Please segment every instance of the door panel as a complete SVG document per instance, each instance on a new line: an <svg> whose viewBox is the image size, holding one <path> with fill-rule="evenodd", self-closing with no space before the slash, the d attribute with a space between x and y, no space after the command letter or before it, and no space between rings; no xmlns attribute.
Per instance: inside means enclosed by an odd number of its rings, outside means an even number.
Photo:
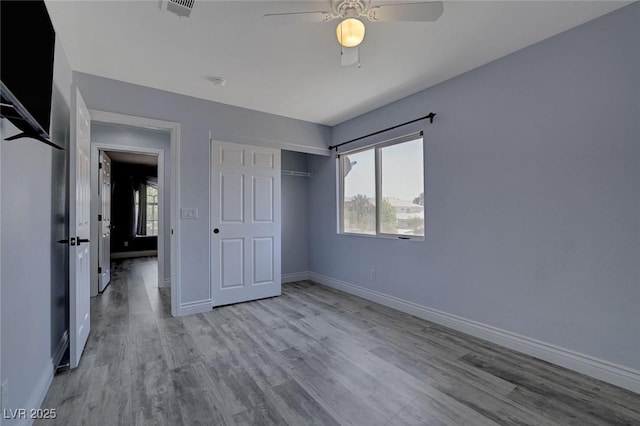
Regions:
<svg viewBox="0 0 640 426"><path fill-rule="evenodd" d="M274 165L274 159L275 155L273 153L253 152L253 166L257 168L262 168L273 169Z"/></svg>
<svg viewBox="0 0 640 426"><path fill-rule="evenodd" d="M273 270L274 246L272 237L265 237L261 238L253 238L253 251L252 255L254 264L253 270L254 272L254 284L268 284L273 282Z"/></svg>
<svg viewBox="0 0 640 426"><path fill-rule="evenodd" d="M221 222L229 223L232 222L243 222L244 218L244 175L225 174L220 174L221 180L221 199L224 201L219 205L222 212Z"/></svg>
<svg viewBox="0 0 640 426"><path fill-rule="evenodd" d="M273 223L274 195L274 177L253 176L253 222L262 222Z"/></svg>
<svg viewBox="0 0 640 426"><path fill-rule="evenodd" d="M243 263L244 257L244 239L224 239L220 241L221 247L221 271L222 281L221 286L226 289L238 287L244 285L244 267Z"/></svg>
<svg viewBox="0 0 640 426"><path fill-rule="evenodd" d="M281 295L280 241L281 237L280 208L280 151L246 145L212 141L211 222L212 227L211 248L211 282L213 305L217 306Z"/></svg>
<svg viewBox="0 0 640 426"><path fill-rule="evenodd" d="M111 161L108 155L100 151L99 160L101 167L99 170L99 182L98 186L100 203L101 217L99 236L98 252L99 281L99 291L103 293L110 281L110 251L111 225L110 221L111 211Z"/></svg>
<svg viewBox="0 0 640 426"><path fill-rule="evenodd" d="M89 112L77 88L74 88L72 95L71 132L69 153L70 165L70 195L69 199L70 225L70 286L70 367L75 369L78 365L90 331L90 247L89 243L90 225L90 121Z"/></svg>
<svg viewBox="0 0 640 426"><path fill-rule="evenodd" d="M226 167L240 166L244 166L244 153L245 153L244 149L231 146L219 146L219 159L218 164L228 166Z"/></svg>

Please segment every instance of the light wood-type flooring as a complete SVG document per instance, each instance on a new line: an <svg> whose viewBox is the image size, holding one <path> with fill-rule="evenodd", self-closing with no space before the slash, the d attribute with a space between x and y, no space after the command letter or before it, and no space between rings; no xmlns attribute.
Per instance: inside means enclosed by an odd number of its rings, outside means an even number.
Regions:
<svg viewBox="0 0 640 426"><path fill-rule="evenodd" d="M50 425L200 425L340 425L553 425L640 425L640 399L639 395L336 290L308 282L284 284L281 297L217 308L207 313L178 318L170 317L169 289L157 289L155 258L145 258L114 263L112 282L104 294L91 300L92 330L79 368L56 375L42 408L57 408L57 419L36 423Z"/></svg>

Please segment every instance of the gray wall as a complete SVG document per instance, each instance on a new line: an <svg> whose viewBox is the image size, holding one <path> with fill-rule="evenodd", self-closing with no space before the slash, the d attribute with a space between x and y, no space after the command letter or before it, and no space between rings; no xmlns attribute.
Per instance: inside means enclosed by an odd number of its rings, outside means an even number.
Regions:
<svg viewBox="0 0 640 426"><path fill-rule="evenodd" d="M346 140L435 111L438 115L434 124L425 126L426 242L411 242L336 235L335 159L310 156L309 166L320 175L310 182L310 270L337 279L635 369L640 369L640 154L640 4L634 4L429 89L334 127L333 143ZM377 268L377 280L370 280L370 268Z"/></svg>
<svg viewBox="0 0 640 426"><path fill-rule="evenodd" d="M310 178L304 177L283 175L281 180L282 214L282 274L294 274L308 271L308 224L308 191ZM281 170L300 171L307 171L307 162L305 154L283 150L281 157Z"/></svg>
<svg viewBox="0 0 640 426"><path fill-rule="evenodd" d="M170 269L170 232L171 228L170 217L171 185L171 163L170 132L117 125L98 123L93 122L91 129L91 144L104 144L164 150L164 193L163 207L164 223L164 275L165 281L170 280L171 276Z"/></svg>
<svg viewBox="0 0 640 426"><path fill-rule="evenodd" d="M1 247L1 335L1 382L8 381L8 404L5 408L38 408L47 389L53 373L52 358L66 329L67 314L66 297L66 278L60 278L65 272L64 256L61 261L59 249L54 242L65 230L64 218L60 217L66 195L63 182L67 173L66 151L56 151L42 143L29 139L21 139L13 142L0 141L1 159L1 198L2 214L0 219ZM65 147L68 143L68 117L71 71L60 46L56 43L51 137L55 142ZM17 133L16 128L3 118L1 132L3 138ZM5 420L3 424L13 424L12 420Z"/></svg>
<svg viewBox="0 0 640 426"><path fill-rule="evenodd" d="M209 131L213 133L213 139L307 152L325 153L330 140L330 129L325 126L212 102L90 75L74 72L74 81L78 86L89 108L176 122L181 123L180 174L180 207L199 208L199 220L181 220L179 245L181 290L180 303L203 301L210 298L209 261L209 172L210 154Z"/></svg>

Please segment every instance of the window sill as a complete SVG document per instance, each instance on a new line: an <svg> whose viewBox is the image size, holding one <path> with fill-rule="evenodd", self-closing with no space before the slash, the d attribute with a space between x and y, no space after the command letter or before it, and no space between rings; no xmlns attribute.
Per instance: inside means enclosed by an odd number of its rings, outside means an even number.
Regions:
<svg viewBox="0 0 640 426"><path fill-rule="evenodd" d="M406 236L402 235L382 234L365 234L345 232L338 232L338 235L352 236L361 237L381 239L392 240L406 241L421 242L425 242L425 236Z"/></svg>

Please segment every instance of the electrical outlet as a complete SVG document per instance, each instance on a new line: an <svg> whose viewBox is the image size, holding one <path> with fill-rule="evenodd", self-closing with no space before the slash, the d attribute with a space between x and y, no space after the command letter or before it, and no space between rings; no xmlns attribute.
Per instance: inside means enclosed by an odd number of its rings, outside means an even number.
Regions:
<svg viewBox="0 0 640 426"><path fill-rule="evenodd" d="M376 279L376 271L375 269L371 269L371 279L374 280Z"/></svg>
<svg viewBox="0 0 640 426"><path fill-rule="evenodd" d="M3 410L7 408L8 404L8 380L5 380L2 384L0 390L0 412L4 413L4 411Z"/></svg>

